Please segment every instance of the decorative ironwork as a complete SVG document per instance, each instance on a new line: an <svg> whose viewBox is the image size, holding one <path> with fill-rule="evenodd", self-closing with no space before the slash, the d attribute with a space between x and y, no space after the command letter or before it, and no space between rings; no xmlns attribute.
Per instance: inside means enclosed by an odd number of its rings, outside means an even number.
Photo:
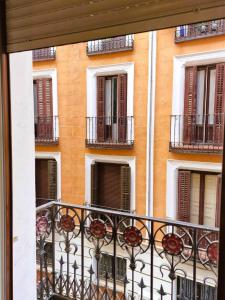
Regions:
<svg viewBox="0 0 225 300"><path fill-rule="evenodd" d="M220 114L210 114L200 115L196 114L180 115L172 115L170 118L170 140L169 147L170 151L176 152L199 153L222 153L223 149L223 136L224 118L224 114L222 113Z"/></svg>
<svg viewBox="0 0 225 300"><path fill-rule="evenodd" d="M34 126L35 132L35 143L39 145L46 144L58 144L59 140L58 129L58 116L47 116L39 117L35 116L35 122Z"/></svg>
<svg viewBox="0 0 225 300"><path fill-rule="evenodd" d="M122 36L111 38L102 39L93 41L89 41L87 44L87 55L93 55L110 53L124 51L133 50L134 46L134 42L133 35L125 35L127 36Z"/></svg>
<svg viewBox="0 0 225 300"><path fill-rule="evenodd" d="M165 251L166 252L171 255L180 255L182 253L183 249L183 244L182 240L178 235L171 233L169 233L164 236L162 240L162 246Z"/></svg>
<svg viewBox="0 0 225 300"><path fill-rule="evenodd" d="M131 214L88 207L74 206L54 202L37 209L37 252L39 258L37 264L37 281L38 299L46 300L53 296L65 299L125 300L152 299L159 296L164 299L163 297L193 300L209 300L214 299L216 293L218 258L218 230L201 226L196 226L186 223L141 217ZM120 270L120 280L116 276L119 267L118 257L126 261L126 268ZM108 254L111 260L109 265L101 268L101 258ZM179 289L174 289L177 280ZM200 295L197 287L201 286ZM46 250L49 243L51 243L51 247ZM186 281L188 286L183 286Z"/></svg>
<svg viewBox="0 0 225 300"><path fill-rule="evenodd" d="M197 23L196 24L184 25L177 27L176 26L175 37L175 42L183 42L185 41L198 39L210 37L214 36L223 35L225 34L225 20L223 19L219 19L221 20L216 20L212 21Z"/></svg>
<svg viewBox="0 0 225 300"><path fill-rule="evenodd" d="M56 51L54 47L48 47L50 48L39 49L33 50L33 61L39 61L54 60L56 57Z"/></svg>
<svg viewBox="0 0 225 300"><path fill-rule="evenodd" d="M86 117L86 146L89 148L122 148L126 149L128 148L132 148L134 144L134 120L133 116L129 116L125 117ZM98 123L102 123L105 124L104 136L99 140L97 130ZM120 138L119 133L120 128L120 124L125 124L125 130L126 132L123 139Z"/></svg>
<svg viewBox="0 0 225 300"><path fill-rule="evenodd" d="M60 220L60 226L62 229L63 230L66 232L71 232L73 231L75 227L74 220L71 216L67 215L63 215Z"/></svg>
<svg viewBox="0 0 225 300"><path fill-rule="evenodd" d="M142 235L140 230L135 227L131 226L125 229L123 233L124 240L126 244L132 247L136 247L141 245L140 244L142 243Z"/></svg>

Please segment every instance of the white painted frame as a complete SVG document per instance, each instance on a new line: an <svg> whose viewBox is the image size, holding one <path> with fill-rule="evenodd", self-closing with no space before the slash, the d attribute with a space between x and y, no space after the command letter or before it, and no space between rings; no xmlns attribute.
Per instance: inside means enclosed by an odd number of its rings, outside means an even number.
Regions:
<svg viewBox="0 0 225 300"><path fill-rule="evenodd" d="M58 101L57 82L57 71L54 67L53 69L49 69L33 70L33 79L44 78L51 78L52 80L52 84L53 110L53 119L58 116ZM54 138L58 138L59 136L59 121L57 117L54 123L54 120L53 123L53 130Z"/></svg>
<svg viewBox="0 0 225 300"><path fill-rule="evenodd" d="M129 156L120 156L104 155L86 154L85 157L85 203L88 205L92 204L91 203L91 165L95 163L96 162L124 164L128 164L130 166L131 172L131 186L130 209L133 213L134 212L136 208L136 184L135 180L136 176L136 161L135 157Z"/></svg>
<svg viewBox="0 0 225 300"><path fill-rule="evenodd" d="M168 160L167 163L167 173L166 194L166 212L167 218L175 220L176 219L177 203L177 190L178 170L181 169L192 170L201 171L216 172L214 173L222 172L222 163L198 162L193 161L173 160Z"/></svg>
<svg viewBox="0 0 225 300"><path fill-rule="evenodd" d="M61 153L59 152L46 152L36 151L35 154L35 159L55 159L57 163L57 200L61 200Z"/></svg>
<svg viewBox="0 0 225 300"><path fill-rule="evenodd" d="M97 117L97 76L106 76L122 74L127 73L127 116L133 116L134 110L134 63L129 62L125 63L111 65L106 65L94 67L88 67L86 72L87 88L87 117ZM128 130L127 135L127 140L134 140L134 121L132 125L132 131ZM97 128L94 127L91 138L96 139L97 132ZM89 134L87 131L87 137L89 140ZM133 121L128 119L128 123ZM131 126L129 123L127 127Z"/></svg>
<svg viewBox="0 0 225 300"><path fill-rule="evenodd" d="M173 62L173 84L172 107L172 115L182 115L184 111L184 101L185 79L185 67L189 66L204 65L213 64L223 62L225 62L225 49L220 50L205 52L188 54L175 56ZM175 142L179 142L180 138L182 138L179 134L183 132L182 128L179 128L179 126L176 126L176 131L171 130L171 140ZM171 129L175 128L174 119L171 125Z"/></svg>

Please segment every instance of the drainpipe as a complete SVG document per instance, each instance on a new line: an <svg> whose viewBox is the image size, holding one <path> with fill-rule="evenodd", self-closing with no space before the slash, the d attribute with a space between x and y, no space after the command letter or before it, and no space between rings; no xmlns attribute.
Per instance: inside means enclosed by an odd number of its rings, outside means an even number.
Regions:
<svg viewBox="0 0 225 300"><path fill-rule="evenodd" d="M146 212L148 217L153 217L153 183L154 175L153 177L154 157L154 129L155 107L155 96L156 74L156 45L157 41L156 38L157 32L153 31L149 33L149 54L148 58L149 62L148 79L148 92L147 115L147 151L146 156L147 160L146 173L146 205L147 209Z"/></svg>

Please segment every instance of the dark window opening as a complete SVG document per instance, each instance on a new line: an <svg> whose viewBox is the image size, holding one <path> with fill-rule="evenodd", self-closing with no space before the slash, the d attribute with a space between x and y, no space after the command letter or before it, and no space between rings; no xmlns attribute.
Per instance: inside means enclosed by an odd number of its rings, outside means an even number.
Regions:
<svg viewBox="0 0 225 300"><path fill-rule="evenodd" d="M126 268L127 268L126 264L126 260L127 259L118 257L114 258L112 255L110 255L103 253L100 259L99 268L99 270L100 276L104 278L106 276L106 272L107 272L110 279L114 278L113 277L113 268L114 262L115 262L116 280L119 281L124 281L124 279L126 275Z"/></svg>

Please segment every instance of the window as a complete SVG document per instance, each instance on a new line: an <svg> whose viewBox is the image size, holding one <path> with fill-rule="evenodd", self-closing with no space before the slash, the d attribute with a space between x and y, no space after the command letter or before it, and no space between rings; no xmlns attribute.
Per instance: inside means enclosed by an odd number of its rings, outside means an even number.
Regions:
<svg viewBox="0 0 225 300"><path fill-rule="evenodd" d="M200 66L196 66L186 67L185 74L185 86L184 109L184 143L211 143L222 144L222 134L223 128L222 123L224 110L225 92L225 63L219 63L219 64Z"/></svg>
<svg viewBox="0 0 225 300"><path fill-rule="evenodd" d="M114 264L114 257L111 255L106 254L102 254L99 265L99 272L101 277L105 277L107 271L110 278L111 280L113 277L113 273L112 275L113 270L112 268ZM126 275L126 259L124 258L116 257L115 260L116 278L116 280L121 281L123 281Z"/></svg>
<svg viewBox="0 0 225 300"><path fill-rule="evenodd" d="M188 279L177 276L177 299L192 299L193 297L193 281ZM197 282L196 287L196 299L202 299L213 300L217 298L216 295L216 288L208 285Z"/></svg>
<svg viewBox="0 0 225 300"><path fill-rule="evenodd" d="M53 111L52 88L52 79L50 78L39 78L33 80L34 105L35 123L35 138L38 139L53 139Z"/></svg>
<svg viewBox="0 0 225 300"><path fill-rule="evenodd" d="M97 141L102 142L109 140L124 142L126 141L127 121L127 74L121 74L114 76L98 76L97 79Z"/></svg>
<svg viewBox="0 0 225 300"><path fill-rule="evenodd" d="M95 162L91 167L91 181L92 197L91 201L93 205L115 209L130 210L130 167L125 164L121 164L105 163Z"/></svg>
<svg viewBox="0 0 225 300"><path fill-rule="evenodd" d="M36 193L36 205L38 206L46 203L46 201L52 200L56 200L57 198L57 164L56 160L52 159L36 159L35 162L35 171Z"/></svg>
<svg viewBox="0 0 225 300"><path fill-rule="evenodd" d="M189 222L197 224L212 226L218 226L219 224L218 216L219 216L220 199L221 179L221 174L202 172L193 171L187 170L178 170L178 203L177 207L178 219L181 221Z"/></svg>

